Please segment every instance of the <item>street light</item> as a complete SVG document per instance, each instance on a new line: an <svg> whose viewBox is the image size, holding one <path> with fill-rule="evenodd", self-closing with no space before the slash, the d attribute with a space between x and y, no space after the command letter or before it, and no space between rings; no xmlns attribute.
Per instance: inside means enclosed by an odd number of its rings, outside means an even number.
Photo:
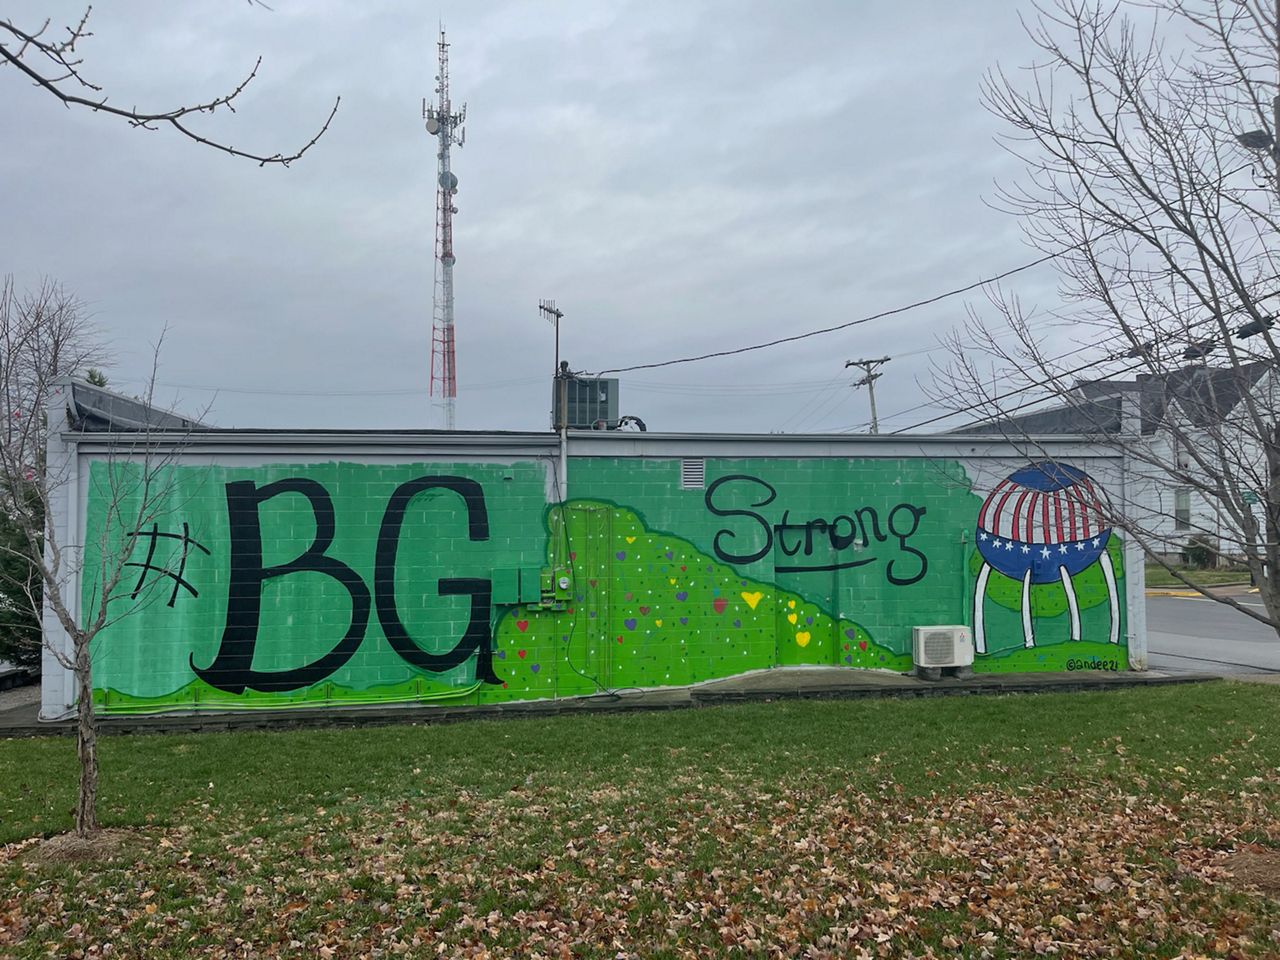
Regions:
<svg viewBox="0 0 1280 960"><path fill-rule="evenodd" d="M1275 140L1267 130L1254 130L1236 135L1236 139L1239 144L1247 149L1254 150L1272 150Z"/></svg>

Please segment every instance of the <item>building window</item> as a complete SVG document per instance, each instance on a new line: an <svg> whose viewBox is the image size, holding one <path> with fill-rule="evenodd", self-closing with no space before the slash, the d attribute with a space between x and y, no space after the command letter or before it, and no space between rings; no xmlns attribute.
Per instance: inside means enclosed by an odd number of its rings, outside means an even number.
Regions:
<svg viewBox="0 0 1280 960"><path fill-rule="evenodd" d="M1174 511L1174 522L1175 530L1182 531L1190 529L1191 523L1191 491L1187 488L1175 490Z"/></svg>

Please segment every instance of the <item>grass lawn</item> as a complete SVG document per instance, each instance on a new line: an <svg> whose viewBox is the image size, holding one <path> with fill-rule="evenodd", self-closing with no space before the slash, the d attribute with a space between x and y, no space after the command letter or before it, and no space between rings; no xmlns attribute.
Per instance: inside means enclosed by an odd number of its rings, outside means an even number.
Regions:
<svg viewBox="0 0 1280 960"><path fill-rule="evenodd" d="M1250 579L1249 570L1242 568L1201 569L1178 568L1194 583L1204 586L1220 584L1228 584L1248 583ZM1145 574L1147 587L1171 587L1187 588L1185 583L1157 564L1147 564Z"/></svg>
<svg viewBox="0 0 1280 960"><path fill-rule="evenodd" d="M105 738L101 811L107 824L138 828L135 843L104 864L49 864L33 859L39 837L69 828L75 767L71 740L0 740L0 955L7 957L417 956L658 958L691 956L938 957L1280 955L1280 904L1231 880L1221 867L1227 854L1280 847L1280 687L1217 683L1092 694L759 704L651 714L487 721L444 726Z"/></svg>

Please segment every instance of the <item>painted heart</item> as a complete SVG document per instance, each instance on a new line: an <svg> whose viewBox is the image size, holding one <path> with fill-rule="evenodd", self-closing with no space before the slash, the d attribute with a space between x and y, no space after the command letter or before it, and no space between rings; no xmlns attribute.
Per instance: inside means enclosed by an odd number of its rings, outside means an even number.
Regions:
<svg viewBox="0 0 1280 960"><path fill-rule="evenodd" d="M787 604L789 609L794 609L796 605L796 601L794 599L790 599Z"/></svg>
<svg viewBox="0 0 1280 960"><path fill-rule="evenodd" d="M626 629L634 631L637 625L637 620L633 618L629 618L624 621L624 625Z"/></svg>
<svg viewBox="0 0 1280 960"><path fill-rule="evenodd" d="M533 663L530 668L532 672L536 674L540 671L540 664Z"/></svg>
<svg viewBox="0 0 1280 960"><path fill-rule="evenodd" d="M669 550L664 553L667 560L673 559L673 552Z"/></svg>
<svg viewBox="0 0 1280 960"><path fill-rule="evenodd" d="M868 647L867 641L863 640L858 644L860 651L866 651Z"/></svg>
<svg viewBox="0 0 1280 960"><path fill-rule="evenodd" d="M590 610L589 613L589 617L593 619L597 617L597 611L595 610Z"/></svg>
<svg viewBox="0 0 1280 960"><path fill-rule="evenodd" d="M688 617L683 616L679 618L679 621L682 626L688 624Z"/></svg>
<svg viewBox="0 0 1280 960"><path fill-rule="evenodd" d="M741 596L751 609L755 609L763 596L763 592L750 592L742 591Z"/></svg>
<svg viewBox="0 0 1280 960"><path fill-rule="evenodd" d="M663 624L663 620L660 618L656 619L655 620L655 625L660 628Z"/></svg>
<svg viewBox="0 0 1280 960"><path fill-rule="evenodd" d="M499 659L506 659L506 650L500 650L496 652Z"/></svg>
<svg viewBox="0 0 1280 960"><path fill-rule="evenodd" d="M634 598L634 594L631 592L627 592L625 595L625 600L630 603Z"/></svg>
<svg viewBox="0 0 1280 960"><path fill-rule="evenodd" d="M850 651L850 645L846 643L846 644L843 645L843 649L846 651Z"/></svg>
<svg viewBox="0 0 1280 960"><path fill-rule="evenodd" d="M516 623L517 628L521 633L526 632L529 626L529 620L517 620Z"/></svg>
<svg viewBox="0 0 1280 960"><path fill-rule="evenodd" d="M576 552L571 551L569 554L569 559L572 561L576 560Z"/></svg>
<svg viewBox="0 0 1280 960"><path fill-rule="evenodd" d="M852 628L845 629L845 636L850 640L855 640L857 636L856 630Z"/></svg>
<svg viewBox="0 0 1280 960"><path fill-rule="evenodd" d="M669 585L674 585L678 582L676 578L668 578L669 580Z"/></svg>
<svg viewBox="0 0 1280 960"><path fill-rule="evenodd" d="M624 641L624 639L622 635L617 635L616 640L618 644L622 644Z"/></svg>
<svg viewBox="0 0 1280 960"><path fill-rule="evenodd" d="M723 614L727 606L727 600L722 597L718 597L713 600L713 608L717 614Z"/></svg>
<svg viewBox="0 0 1280 960"><path fill-rule="evenodd" d="M736 628L741 628L742 624L741 619L735 619L733 622L733 626Z"/></svg>
<svg viewBox="0 0 1280 960"><path fill-rule="evenodd" d="M685 565L681 565L680 568L681 572L686 572L687 570L687 566Z"/></svg>
<svg viewBox="0 0 1280 960"><path fill-rule="evenodd" d="M852 661L852 656L845 656L844 660L846 663L851 665Z"/></svg>
<svg viewBox="0 0 1280 960"><path fill-rule="evenodd" d="M638 608L641 615L647 615L651 608L648 606L643 606L643 605Z"/></svg>
<svg viewBox="0 0 1280 960"><path fill-rule="evenodd" d="M688 591L680 591L675 594L675 597L678 601L683 602L687 601L688 597Z"/></svg>
<svg viewBox="0 0 1280 960"><path fill-rule="evenodd" d="M806 619L806 624L808 625L812 625L815 619L811 616L807 616Z"/></svg>
<svg viewBox="0 0 1280 960"><path fill-rule="evenodd" d="M588 582L590 587L595 588L598 584L598 579L590 579Z"/></svg>
<svg viewBox="0 0 1280 960"><path fill-rule="evenodd" d="M517 651L517 656L521 659L525 659L527 655L527 650L523 649Z"/></svg>
<svg viewBox="0 0 1280 960"><path fill-rule="evenodd" d="M787 615L787 620L793 625L797 624L798 617L796 613L791 613Z"/></svg>
<svg viewBox="0 0 1280 960"><path fill-rule="evenodd" d="M801 631L796 634L796 643L803 648L809 644L811 637L810 631Z"/></svg>
<svg viewBox="0 0 1280 960"><path fill-rule="evenodd" d="M634 536L628 536L623 539L629 544L633 544L637 538Z"/></svg>
<svg viewBox="0 0 1280 960"><path fill-rule="evenodd" d="M626 557L626 551L618 551L615 555L616 559L620 561L625 561Z"/></svg>

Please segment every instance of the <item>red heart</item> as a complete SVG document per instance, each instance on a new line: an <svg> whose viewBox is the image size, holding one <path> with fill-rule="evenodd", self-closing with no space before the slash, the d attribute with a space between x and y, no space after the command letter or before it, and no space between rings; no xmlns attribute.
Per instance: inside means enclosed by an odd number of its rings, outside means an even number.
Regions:
<svg viewBox="0 0 1280 960"><path fill-rule="evenodd" d="M650 608L646 606L641 606L638 608L641 615L645 615L649 612Z"/></svg>
<svg viewBox="0 0 1280 960"><path fill-rule="evenodd" d="M517 620L516 623L517 629L522 633L527 631L529 624L529 620Z"/></svg>
<svg viewBox="0 0 1280 960"><path fill-rule="evenodd" d="M521 649L516 652L519 658L523 659L527 656L527 652L525 649Z"/></svg>
<svg viewBox="0 0 1280 960"><path fill-rule="evenodd" d="M861 641L859 644L859 649L863 651L867 649L868 645L866 641Z"/></svg>
<svg viewBox="0 0 1280 960"><path fill-rule="evenodd" d="M722 614L727 607L727 600L724 598L716 598L713 602L713 607L717 614Z"/></svg>
<svg viewBox="0 0 1280 960"><path fill-rule="evenodd" d="M850 645L846 643L846 644L843 645L843 649L846 651L850 651Z"/></svg>
<svg viewBox="0 0 1280 960"><path fill-rule="evenodd" d="M590 587L594 588L598 585L598 580L594 579L590 579L588 582Z"/></svg>
<svg viewBox="0 0 1280 960"><path fill-rule="evenodd" d="M616 639L618 644L622 644L624 641L623 637L619 635Z"/></svg>
<svg viewBox="0 0 1280 960"><path fill-rule="evenodd" d="M627 602L631 602L635 595L631 592L627 592L625 595L625 599Z"/></svg>
<svg viewBox="0 0 1280 960"><path fill-rule="evenodd" d="M501 686L505 689L509 687L508 686L507 682L503 682Z"/></svg>
<svg viewBox="0 0 1280 960"><path fill-rule="evenodd" d="M576 559L576 552L570 552L569 557L571 561L577 560Z"/></svg>
<svg viewBox="0 0 1280 960"><path fill-rule="evenodd" d="M680 568L681 571L684 572L688 569L685 565L681 565Z"/></svg>

